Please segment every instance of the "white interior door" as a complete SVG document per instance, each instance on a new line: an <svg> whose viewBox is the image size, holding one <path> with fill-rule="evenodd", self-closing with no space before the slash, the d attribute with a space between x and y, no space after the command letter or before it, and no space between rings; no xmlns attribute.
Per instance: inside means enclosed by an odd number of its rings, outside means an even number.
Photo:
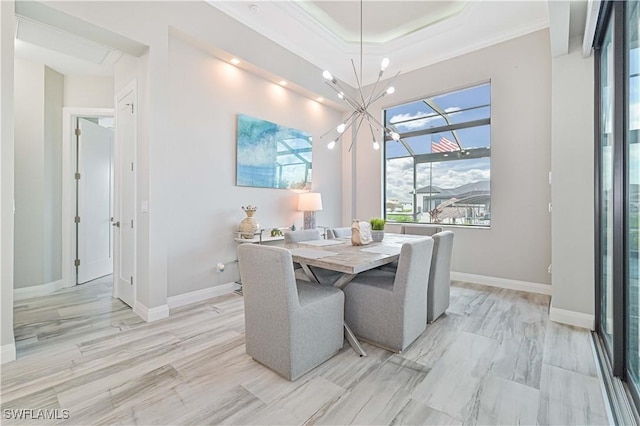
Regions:
<svg viewBox="0 0 640 426"><path fill-rule="evenodd" d="M136 154L136 116L137 112L134 104L136 96L135 90L131 90L117 100L116 115L116 187L114 232L114 295L133 308L135 301L135 240L136 186L135 172Z"/></svg>
<svg viewBox="0 0 640 426"><path fill-rule="evenodd" d="M77 283L81 284L112 273L113 269L113 245L111 225L113 191L113 131L85 118L78 118L78 172L76 233L77 237Z"/></svg>

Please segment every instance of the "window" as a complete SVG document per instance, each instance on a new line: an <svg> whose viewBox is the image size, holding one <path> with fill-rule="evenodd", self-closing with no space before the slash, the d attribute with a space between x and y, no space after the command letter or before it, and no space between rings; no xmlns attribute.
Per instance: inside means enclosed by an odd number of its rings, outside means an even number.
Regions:
<svg viewBox="0 0 640 426"><path fill-rule="evenodd" d="M490 82L480 85L385 109L385 125L400 134L401 139L397 142L388 137L385 141L385 217L388 222L412 222L475 226L490 226L491 221L490 172Z"/></svg>

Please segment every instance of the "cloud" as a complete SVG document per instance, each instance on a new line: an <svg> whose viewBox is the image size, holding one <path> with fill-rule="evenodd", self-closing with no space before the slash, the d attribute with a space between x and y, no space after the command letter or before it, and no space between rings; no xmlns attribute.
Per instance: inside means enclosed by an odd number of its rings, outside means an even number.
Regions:
<svg viewBox="0 0 640 426"><path fill-rule="evenodd" d="M417 188L430 185L431 175L433 179L433 185L444 189L456 188L468 183L490 179L489 159L467 160L437 163L433 163L432 171L428 164L418 165L417 178ZM387 178L386 185L386 198L408 202L412 201L413 179L413 162L411 158L387 160L386 167Z"/></svg>
<svg viewBox="0 0 640 426"><path fill-rule="evenodd" d="M390 124L395 124L397 129L400 131L408 131L427 128L429 123L433 121L442 120L442 116L438 115L417 119L416 118L431 114L432 114L432 111L426 112L422 111L418 111L414 114L406 113L394 115L390 120ZM456 107L449 107L444 110L446 113L454 113L462 108ZM414 120L404 123L397 123L407 120ZM450 117L455 114L449 114Z"/></svg>

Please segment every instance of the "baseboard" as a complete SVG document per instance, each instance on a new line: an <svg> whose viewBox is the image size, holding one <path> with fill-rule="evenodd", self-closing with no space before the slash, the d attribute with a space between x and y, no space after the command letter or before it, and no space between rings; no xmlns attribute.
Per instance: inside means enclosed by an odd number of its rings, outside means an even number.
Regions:
<svg viewBox="0 0 640 426"><path fill-rule="evenodd" d="M167 302L170 310L171 309L198 302L219 296L232 293L240 287L237 283L229 283L220 285L174 296L168 297Z"/></svg>
<svg viewBox="0 0 640 426"><path fill-rule="evenodd" d="M44 296L54 292L57 290L68 287L72 287L74 285L68 283L63 280L56 281L40 285L18 288L14 289L14 301L19 301L36 297Z"/></svg>
<svg viewBox="0 0 640 426"><path fill-rule="evenodd" d="M591 330L595 330L595 318L593 314L587 314L579 312L561 309L553 307L553 303L551 303L549 314L549 318L551 321L568 325L584 328Z"/></svg>
<svg viewBox="0 0 640 426"><path fill-rule="evenodd" d="M12 344L2 345L0 348L0 364L3 364L16 360L16 350L15 343L10 343Z"/></svg>
<svg viewBox="0 0 640 426"><path fill-rule="evenodd" d="M551 285L529 282L502 278L479 275L457 272L451 272L451 280L460 281L489 286L502 288L526 292L547 295L551 295Z"/></svg>
<svg viewBox="0 0 640 426"><path fill-rule="evenodd" d="M169 308L167 304L152 308L149 308L137 301L136 301L134 305L133 312L135 313L147 322L153 322L162 319L169 317Z"/></svg>

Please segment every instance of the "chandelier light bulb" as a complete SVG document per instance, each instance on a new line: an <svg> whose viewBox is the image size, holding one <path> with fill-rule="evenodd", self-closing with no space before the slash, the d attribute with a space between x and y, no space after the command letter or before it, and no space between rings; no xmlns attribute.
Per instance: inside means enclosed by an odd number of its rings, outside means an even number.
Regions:
<svg viewBox="0 0 640 426"><path fill-rule="evenodd" d="M380 149L380 145L375 139L373 142L373 148L374 150L378 150Z"/></svg>
<svg viewBox="0 0 640 426"><path fill-rule="evenodd" d="M327 148L331 150L335 148L336 142L332 140L328 143Z"/></svg>
<svg viewBox="0 0 640 426"><path fill-rule="evenodd" d="M338 125L336 129L338 133L342 134L345 130L345 126L346 127L344 123L342 123Z"/></svg>
<svg viewBox="0 0 640 426"><path fill-rule="evenodd" d="M386 92L389 96L390 95L394 93L395 92L395 88L392 86L390 87L386 90Z"/></svg>
<svg viewBox="0 0 640 426"><path fill-rule="evenodd" d="M380 70L384 72L388 66L390 62L388 58L384 58L381 63Z"/></svg>
<svg viewBox="0 0 640 426"><path fill-rule="evenodd" d="M333 80L333 76L332 75L329 71L325 70L322 75L326 80L331 81Z"/></svg>
<svg viewBox="0 0 640 426"><path fill-rule="evenodd" d="M397 142L398 141L400 140L400 135L396 132L391 132L390 135L393 140Z"/></svg>

